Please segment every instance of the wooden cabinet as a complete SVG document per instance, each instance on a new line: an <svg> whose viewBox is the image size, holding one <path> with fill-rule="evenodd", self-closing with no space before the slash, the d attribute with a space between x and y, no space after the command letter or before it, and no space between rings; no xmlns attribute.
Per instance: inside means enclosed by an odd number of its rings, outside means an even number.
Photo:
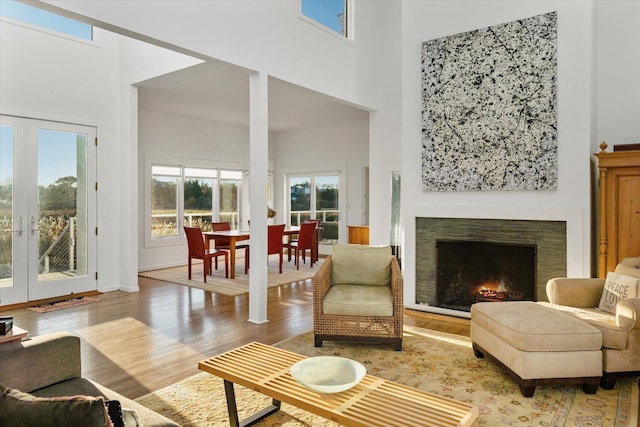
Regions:
<svg viewBox="0 0 640 427"><path fill-rule="evenodd" d="M358 244L369 245L369 226L348 226L348 242L351 244Z"/></svg>
<svg viewBox="0 0 640 427"><path fill-rule="evenodd" d="M605 152L607 144L603 142L599 147L603 150L597 154L599 171L599 248L598 277L605 278L608 271L613 271L621 259L640 256L640 150Z"/></svg>

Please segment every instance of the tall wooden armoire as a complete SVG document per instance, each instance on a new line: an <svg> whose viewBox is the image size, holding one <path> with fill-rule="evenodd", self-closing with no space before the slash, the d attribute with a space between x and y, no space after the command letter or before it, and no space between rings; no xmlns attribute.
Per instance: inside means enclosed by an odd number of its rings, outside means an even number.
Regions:
<svg viewBox="0 0 640 427"><path fill-rule="evenodd" d="M601 152L595 154L598 159L599 175L599 248L598 277L605 278L608 271L614 271L616 266L622 259L640 256L640 150L606 152L607 144L604 142L600 144Z"/></svg>

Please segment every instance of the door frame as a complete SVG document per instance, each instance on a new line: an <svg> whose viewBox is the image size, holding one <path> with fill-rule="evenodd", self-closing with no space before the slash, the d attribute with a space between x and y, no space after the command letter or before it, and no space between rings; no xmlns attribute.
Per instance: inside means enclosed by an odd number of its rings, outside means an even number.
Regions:
<svg viewBox="0 0 640 427"><path fill-rule="evenodd" d="M290 226L290 215L291 209L289 189L289 180L291 177L318 176L338 176L338 202L339 206L338 213L339 220L338 229L338 242L344 243L347 239L347 186L347 180L344 166L311 166L302 168L291 168L283 171L283 196L285 206L286 222ZM331 245L320 245L319 251L324 254L330 253L331 249ZM311 217L315 218L316 207L312 198L311 207Z"/></svg>
<svg viewBox="0 0 640 427"><path fill-rule="evenodd" d="M22 219L22 233L14 233L13 246L13 286L0 288L0 306L93 291L97 290L97 151L96 142L97 128L93 126L5 115L0 115L1 124L14 126L13 191L13 218ZM81 228L86 229L86 238L80 243L86 245L86 273L81 275L48 281L38 281L38 263L39 253L38 246L39 192L37 179L38 169L37 149L39 129L82 134L87 134L86 148L85 189L77 198L86 197L82 202L86 204L86 224Z"/></svg>

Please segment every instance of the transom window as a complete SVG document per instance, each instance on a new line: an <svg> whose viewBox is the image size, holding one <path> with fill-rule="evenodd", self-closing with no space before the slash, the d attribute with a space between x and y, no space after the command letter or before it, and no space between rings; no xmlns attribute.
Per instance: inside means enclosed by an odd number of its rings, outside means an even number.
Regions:
<svg viewBox="0 0 640 427"><path fill-rule="evenodd" d="M350 37L348 31L347 8L347 0L301 0L301 9L302 15L345 37Z"/></svg>
<svg viewBox="0 0 640 427"><path fill-rule="evenodd" d="M93 39L93 28L91 25L81 22L53 13L12 0L0 0L0 16L9 18L39 27L44 28L82 39L92 41Z"/></svg>

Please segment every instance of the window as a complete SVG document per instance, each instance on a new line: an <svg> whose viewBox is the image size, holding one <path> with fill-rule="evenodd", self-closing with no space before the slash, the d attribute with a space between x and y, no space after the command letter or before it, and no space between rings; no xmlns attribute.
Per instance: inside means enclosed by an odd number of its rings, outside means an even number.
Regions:
<svg viewBox="0 0 640 427"><path fill-rule="evenodd" d="M216 185L218 172L216 169L190 168L185 168L184 175L185 174L183 195L184 205L184 224L190 226L195 226L199 227L205 231L211 231L211 222L213 222L213 211L214 189Z"/></svg>
<svg viewBox="0 0 640 427"><path fill-rule="evenodd" d="M307 17L327 28L348 38L347 0L301 0L301 9L302 15Z"/></svg>
<svg viewBox="0 0 640 427"><path fill-rule="evenodd" d="M242 182L242 173L239 171L220 171L219 200L219 219L222 223L226 221L230 223L232 229L236 229L238 224L239 198L239 189Z"/></svg>
<svg viewBox="0 0 640 427"><path fill-rule="evenodd" d="M151 233L152 237L178 236L178 191L179 181L181 174L181 167L159 166L153 165L152 170L151 201Z"/></svg>
<svg viewBox="0 0 640 427"><path fill-rule="evenodd" d="M183 226L198 226L204 231L211 231L211 222L229 221L232 229L238 228L239 210L239 192L242 182L242 175L241 171L223 170L218 168L186 167L174 165L151 164L150 206L150 223L147 228L152 241L181 236Z"/></svg>
<svg viewBox="0 0 640 427"><path fill-rule="evenodd" d="M34 7L12 0L2 0L0 3L0 15L5 17L69 35L89 41L93 40L93 28L91 25L84 23Z"/></svg>
<svg viewBox="0 0 640 427"><path fill-rule="evenodd" d="M303 176L289 176L289 225L298 225L310 219L316 219L321 221L321 227L319 235L320 244L332 244L337 242L339 237L340 217L339 187L340 177L339 173L320 173Z"/></svg>

